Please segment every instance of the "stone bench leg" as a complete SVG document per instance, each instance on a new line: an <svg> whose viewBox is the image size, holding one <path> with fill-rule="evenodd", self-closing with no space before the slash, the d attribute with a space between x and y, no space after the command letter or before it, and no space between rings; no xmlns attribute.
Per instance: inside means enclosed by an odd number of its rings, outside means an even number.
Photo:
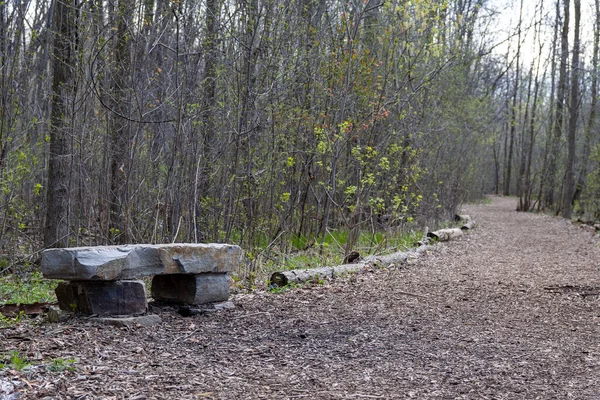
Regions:
<svg viewBox="0 0 600 400"><path fill-rule="evenodd" d="M81 281L61 282L55 290L60 309L66 311L72 311L84 314L96 314L101 316L110 315L138 315L145 314L147 310L146 294L146 290L144 282L139 280L120 280L116 281Z"/></svg>
<svg viewBox="0 0 600 400"><path fill-rule="evenodd" d="M202 304L227 301L229 297L229 279L227 273L203 273L199 274L181 274L159 275L154 276L152 282L151 293L154 300L160 302L169 302L191 304L197 305Z"/></svg>

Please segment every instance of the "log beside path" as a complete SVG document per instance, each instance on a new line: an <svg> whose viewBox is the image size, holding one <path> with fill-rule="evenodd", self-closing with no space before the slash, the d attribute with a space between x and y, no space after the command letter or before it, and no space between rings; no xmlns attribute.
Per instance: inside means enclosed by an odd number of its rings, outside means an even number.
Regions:
<svg viewBox="0 0 600 400"><path fill-rule="evenodd" d="M367 268L384 268L403 263L412 258L415 258L434 247L430 245L426 245L417 248L402 252L397 252L392 254L381 256L370 256L351 264L346 264L335 266L329 266L310 269L300 269L276 272L271 275L270 281L271 285L282 287L291 284L296 284L306 282L313 280L330 279L348 274L357 272Z"/></svg>
<svg viewBox="0 0 600 400"><path fill-rule="evenodd" d="M472 229L476 226L474 222L469 215L461 215L457 214L455 217L456 221L463 224L458 228L450 228L442 229L435 231L427 233L427 236L437 241L443 242L455 239L463 235L465 231Z"/></svg>
<svg viewBox="0 0 600 400"><path fill-rule="evenodd" d="M459 228L450 228L446 229L441 229L433 232L429 232L428 235L429 237L441 242L448 241L459 237L463 235L463 230Z"/></svg>
<svg viewBox="0 0 600 400"><path fill-rule="evenodd" d="M335 266L327 266L310 269L300 269L285 271L279 271L272 274L270 278L270 284L277 287L282 287L291 284L296 284L306 282L313 280L332 279L346 274L358 272L365 268L370 268L375 267L386 268L393 264L405 263L408 259L417 257L421 254L432 248L428 243L432 240L443 242L462 236L464 231L475 228L475 224L469 215L457 215L456 220L463 223L460 228L442 229L437 231L431 232L426 228L423 238L417 244L419 247L405 251L382 256L370 256L351 264L346 264Z"/></svg>

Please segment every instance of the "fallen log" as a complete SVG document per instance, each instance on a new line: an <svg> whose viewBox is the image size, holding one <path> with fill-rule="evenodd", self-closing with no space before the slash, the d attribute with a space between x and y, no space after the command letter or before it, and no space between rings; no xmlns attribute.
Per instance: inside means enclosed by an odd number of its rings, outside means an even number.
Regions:
<svg viewBox="0 0 600 400"><path fill-rule="evenodd" d="M416 243L416 246L420 246L419 247L428 245L431 239L432 238L428 237L429 229L428 227L425 227L422 238Z"/></svg>
<svg viewBox="0 0 600 400"><path fill-rule="evenodd" d="M475 226L475 225L474 221L470 220L468 221L459 228L464 231L465 230L469 230L474 228Z"/></svg>
<svg viewBox="0 0 600 400"><path fill-rule="evenodd" d="M417 257L422 253L432 248L432 246L423 246L416 249L403 252L399 252L383 256L370 256L359 262L350 264L346 264L330 267L323 267L311 269L304 269L276 272L271 275L270 284L278 287L282 287L293 283L297 284L315 280L333 278L360 271L366 268L383 268L403 263L409 259Z"/></svg>
<svg viewBox="0 0 600 400"><path fill-rule="evenodd" d="M280 287L286 286L291 283L299 283L308 281L314 279L332 278L334 273L333 268L331 267L319 267L321 268L307 269L301 269L277 272L273 273L270 279L271 284Z"/></svg>
<svg viewBox="0 0 600 400"><path fill-rule="evenodd" d="M463 214L456 214L455 217L455 221L460 222L464 223L463 224L460 228L460 229L465 230L469 230L474 228L475 227L475 223L471 218L469 215Z"/></svg>
<svg viewBox="0 0 600 400"><path fill-rule="evenodd" d="M278 287L282 287L294 283L302 283L312 280L329 279L345 274L357 272L365 268L375 267L384 268L394 265L405 263L411 258L417 257L422 253L432 248L429 244L433 239L442 242L448 241L463 235L463 231L475 228L475 224L469 215L461 215L457 214L454 219L465 223L459 228L441 229L437 231L431 232L426 227L422 239L415 244L420 247L406 251L383 256L368 256L358 262L330 267L323 267L312 269L304 269L276 272L271 275L270 284ZM348 257L345 261L349 261Z"/></svg>
<svg viewBox="0 0 600 400"><path fill-rule="evenodd" d="M383 267L387 267L392 264L400 264L405 262L412 258L418 257L423 253L433 248L433 246L429 245L425 245L417 248L413 249L403 252L398 252L387 255L379 256L375 256L367 257L365 260L373 263L377 265L381 265Z"/></svg>
<svg viewBox="0 0 600 400"><path fill-rule="evenodd" d="M443 229L436 231L428 233L428 236L438 241L443 242L451 240L463 235L463 230L459 228L450 228L448 229Z"/></svg>
<svg viewBox="0 0 600 400"><path fill-rule="evenodd" d="M579 225L580 229L586 230L586 231L594 233L597 231L596 227L590 225L584 224Z"/></svg>

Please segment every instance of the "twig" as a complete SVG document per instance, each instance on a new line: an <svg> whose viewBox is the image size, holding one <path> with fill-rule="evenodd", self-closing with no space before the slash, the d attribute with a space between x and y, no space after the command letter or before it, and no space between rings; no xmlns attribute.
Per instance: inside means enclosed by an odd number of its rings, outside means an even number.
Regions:
<svg viewBox="0 0 600 400"><path fill-rule="evenodd" d="M396 293L409 296L421 298L428 298L428 296L426 296L409 292L401 291L396 291L393 293Z"/></svg>
<svg viewBox="0 0 600 400"><path fill-rule="evenodd" d="M177 337L174 341L173 339L173 343L184 342L193 335L197 333L200 329L195 329L197 330L194 330L190 333L186 335L179 337Z"/></svg>
<svg viewBox="0 0 600 400"><path fill-rule="evenodd" d="M173 239L172 243L175 243L179 234L179 232L181 225L183 217L184 216L180 216L180 217L176 231L174 236Z"/></svg>
<svg viewBox="0 0 600 400"><path fill-rule="evenodd" d="M263 314L270 315L270 312L257 312L255 313L246 314L236 317L232 318L234 319L239 319Z"/></svg>

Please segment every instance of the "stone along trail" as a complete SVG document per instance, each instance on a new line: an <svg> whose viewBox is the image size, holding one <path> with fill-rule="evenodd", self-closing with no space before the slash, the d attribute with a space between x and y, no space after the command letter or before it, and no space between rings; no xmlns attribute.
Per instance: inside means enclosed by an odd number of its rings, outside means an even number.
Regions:
<svg viewBox="0 0 600 400"><path fill-rule="evenodd" d="M454 242L442 245L406 266L365 272L322 285L306 286L277 295L263 292L232 296L237 309L183 318L170 310L157 310L164 322L151 327L116 328L77 322L0 330L0 346L40 360L74 357L78 359L76 372L51 373L38 366L28 373L0 371L0 382L12 382L14 394L21 393L21 398L260 399L600 399L600 248L598 238L559 218L515 212L516 200L511 198L494 198L492 204L465 207L480 227Z"/></svg>

